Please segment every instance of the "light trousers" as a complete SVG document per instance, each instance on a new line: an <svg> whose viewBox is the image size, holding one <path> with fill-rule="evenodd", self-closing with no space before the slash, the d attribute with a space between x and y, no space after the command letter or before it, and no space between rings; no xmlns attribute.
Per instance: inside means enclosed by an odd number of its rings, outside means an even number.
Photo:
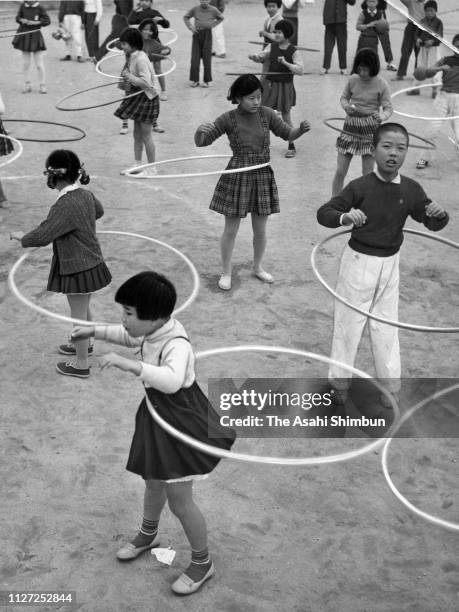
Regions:
<svg viewBox="0 0 459 612"><path fill-rule="evenodd" d="M213 52L218 55L226 54L225 37L224 32L223 22L221 22L212 29L212 40Z"/></svg>
<svg viewBox="0 0 459 612"><path fill-rule="evenodd" d="M69 31L72 36L72 38L66 41L67 54L71 55L73 49L75 56L82 56L83 33L81 28L82 24L82 18L78 15L68 14L64 16L63 23L64 28Z"/></svg>
<svg viewBox="0 0 459 612"><path fill-rule="evenodd" d="M434 102L432 116L440 117L455 116L459 116L459 94L442 91L439 92ZM453 119L450 121L430 121L427 129L426 138L437 144L439 136L446 124L450 124L453 131L453 137L456 145L459 145L459 125L459 119ZM435 153L435 150L424 149L422 152L422 158L429 162L431 161ZM459 146L456 147L459 153Z"/></svg>

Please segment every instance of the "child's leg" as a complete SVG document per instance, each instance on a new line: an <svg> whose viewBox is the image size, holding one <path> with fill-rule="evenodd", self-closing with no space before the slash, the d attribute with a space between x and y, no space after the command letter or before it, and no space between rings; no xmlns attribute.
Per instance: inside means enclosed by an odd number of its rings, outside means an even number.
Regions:
<svg viewBox="0 0 459 612"><path fill-rule="evenodd" d="M155 74L161 74L162 70L162 67L161 60L158 60L153 62L154 70ZM165 77L163 76L158 76L158 81L160 85L161 90L164 94L166 91L166 84Z"/></svg>
<svg viewBox="0 0 459 612"><path fill-rule="evenodd" d="M197 32L192 35L192 43L191 56L190 73L189 78L194 84L199 82L200 56L201 58L200 47L200 40L201 32Z"/></svg>
<svg viewBox="0 0 459 612"><path fill-rule="evenodd" d="M451 116L459 116L459 94L449 93L448 95L450 99L449 105L450 111ZM459 156L459 119L454 119L450 121L453 132L455 141L456 148L456 152Z"/></svg>
<svg viewBox="0 0 459 612"><path fill-rule="evenodd" d="M143 145L143 141L142 124L138 121L134 121L134 128L133 132L134 142L134 158L137 165L141 163L142 159Z"/></svg>
<svg viewBox="0 0 459 612"><path fill-rule="evenodd" d="M43 58L43 51L37 51L33 53L35 63L39 78L40 87L42 90L45 86L46 75L45 74L45 68Z"/></svg>
<svg viewBox="0 0 459 612"><path fill-rule="evenodd" d="M338 152L337 161L337 168L333 179L332 186L332 197L338 194L343 189L344 181L348 171L352 158L352 154L345 154Z"/></svg>
<svg viewBox="0 0 459 612"><path fill-rule="evenodd" d="M266 232L266 228L268 217L267 215L262 216L252 212L253 243L254 257L253 272L261 280L265 282L272 283L274 280L272 276L262 268L262 261L267 242Z"/></svg>
<svg viewBox="0 0 459 612"><path fill-rule="evenodd" d="M29 73L30 73L31 56L31 52L22 52L23 62L23 74L25 86L23 92L27 93L31 91L31 86Z"/></svg>
<svg viewBox="0 0 459 612"><path fill-rule="evenodd" d="M90 294L67 294L67 297L70 308L72 318L84 320L88 320L88 311L90 298ZM76 353L76 362L75 366L79 369L88 369L88 355L89 339L84 340L74 340L74 342Z"/></svg>
<svg viewBox="0 0 459 612"><path fill-rule="evenodd" d="M149 545L156 537L158 529L158 525L163 508L166 502L166 490L164 481L149 479L145 481L144 504L142 525L137 535L131 542L136 548Z"/></svg>
<svg viewBox="0 0 459 612"><path fill-rule="evenodd" d="M291 118L291 112L290 110L288 111L282 111L282 118L290 127L294 127L293 126ZM288 144L288 150L291 151L295 152L295 146L293 142L294 141L289 141ZM293 154L289 156L293 157Z"/></svg>
<svg viewBox="0 0 459 612"><path fill-rule="evenodd" d="M3 189L2 184L0 179L0 207L4 207L6 208L8 204L7 198Z"/></svg>
<svg viewBox="0 0 459 612"><path fill-rule="evenodd" d="M374 165L375 161L373 156L371 155L362 155L362 176L363 176L372 172L374 168Z"/></svg>
<svg viewBox="0 0 459 612"><path fill-rule="evenodd" d="M432 114L439 117L444 117L450 114L449 102L448 98L451 94L441 91L434 101L433 106L434 111ZM436 145L440 133L443 127L443 121L431 121L429 123L425 137ZM417 163L417 168L422 169L434 159L435 154L435 150L427 149L423 149Z"/></svg>
<svg viewBox="0 0 459 612"><path fill-rule="evenodd" d="M378 37L382 47L385 60L387 64L392 65L393 61L393 54L391 48L389 32L384 32L378 33Z"/></svg>
<svg viewBox="0 0 459 612"><path fill-rule="evenodd" d="M220 245L221 247L222 271L222 275L231 277L232 263L232 255L236 238L239 228L241 219L238 217L229 217L225 216L225 225L223 233L221 237Z"/></svg>
<svg viewBox="0 0 459 612"><path fill-rule="evenodd" d="M147 159L150 163L155 161L155 145L153 140L152 131L152 124L148 123L140 123L140 127L142 139L143 145L144 143Z"/></svg>
<svg viewBox="0 0 459 612"><path fill-rule="evenodd" d="M203 78L205 83L210 83L212 80L211 64L212 60L212 29L206 29L203 31L202 50L202 58L203 62L204 74Z"/></svg>

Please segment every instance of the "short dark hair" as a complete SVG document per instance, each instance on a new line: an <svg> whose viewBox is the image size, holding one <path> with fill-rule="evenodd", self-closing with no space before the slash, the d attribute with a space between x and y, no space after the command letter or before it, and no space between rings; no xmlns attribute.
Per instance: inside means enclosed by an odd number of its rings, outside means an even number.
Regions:
<svg viewBox="0 0 459 612"><path fill-rule="evenodd" d="M151 25L152 33L152 38L154 39L158 38L159 34L158 28L156 22L152 19L154 18L148 18L141 21L137 29L141 32L144 30L147 25Z"/></svg>
<svg viewBox="0 0 459 612"><path fill-rule="evenodd" d="M457 34L455 34L452 40L452 44L455 45L456 43L455 41L459 39L459 33Z"/></svg>
<svg viewBox="0 0 459 612"><path fill-rule="evenodd" d="M129 44L133 48L138 50L142 50L143 46L143 38L141 33L135 28L128 27L123 30L120 35L119 40L121 42L125 42Z"/></svg>
<svg viewBox="0 0 459 612"><path fill-rule="evenodd" d="M46 168L45 173L73 184L80 176L80 182L83 184L87 184L90 182L90 178L84 169L77 155L71 150L58 149L50 153L45 163Z"/></svg>
<svg viewBox="0 0 459 612"><path fill-rule="evenodd" d="M137 317L141 320L155 320L161 318L168 318L173 312L176 302L177 297L174 285L164 275L151 271L145 271L132 276L119 287L115 295L115 302L122 305L136 308Z"/></svg>
<svg viewBox="0 0 459 612"><path fill-rule="evenodd" d="M438 12L438 6L436 1L434 0L427 0L424 5L424 10L429 9L427 8L432 8L436 11L434 12Z"/></svg>
<svg viewBox="0 0 459 612"><path fill-rule="evenodd" d="M358 74L358 67L364 66L368 68L371 77L375 76L379 73L380 69L380 63L378 54L371 48L365 47L358 50L355 56L351 74Z"/></svg>
<svg viewBox="0 0 459 612"><path fill-rule="evenodd" d="M407 129L402 125L398 123L392 122L387 122L379 125L374 134L373 139L373 145L375 149L379 142L382 138L385 133L390 132L397 132L402 134L406 137L407 145L408 147L409 143L409 135Z"/></svg>
<svg viewBox="0 0 459 612"><path fill-rule="evenodd" d="M279 9L282 5L282 0L264 0L264 5L266 8L268 4L272 3L277 5Z"/></svg>
<svg viewBox="0 0 459 612"><path fill-rule="evenodd" d="M231 101L234 104L238 103L237 98L241 98L245 96L250 94L259 89L263 93L263 87L259 79L255 75L251 74L243 74L236 79L231 86L228 93L227 99Z"/></svg>
<svg viewBox="0 0 459 612"><path fill-rule="evenodd" d="M285 38L288 39L292 36L294 32L294 28L290 21L284 20L279 20L274 26L274 31L278 30L282 32L283 33Z"/></svg>

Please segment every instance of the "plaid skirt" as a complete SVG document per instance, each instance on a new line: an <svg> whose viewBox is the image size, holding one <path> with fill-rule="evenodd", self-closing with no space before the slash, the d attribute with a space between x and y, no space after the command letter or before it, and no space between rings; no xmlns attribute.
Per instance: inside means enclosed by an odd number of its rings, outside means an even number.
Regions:
<svg viewBox="0 0 459 612"><path fill-rule="evenodd" d="M138 122L155 124L159 114L159 96L155 96L153 99L149 99L144 92L132 97L123 100L118 108L113 114L123 120L131 119ZM137 88L131 87L129 93L133 93L136 91L141 91Z"/></svg>
<svg viewBox="0 0 459 612"><path fill-rule="evenodd" d="M210 209L229 217L246 217L248 213L255 213L262 216L280 212L278 193L273 171L269 165L261 169L222 175L219 179L210 204ZM263 153L245 153L231 158L226 169L239 168L260 164L269 161L269 154Z"/></svg>
<svg viewBox="0 0 459 612"><path fill-rule="evenodd" d="M11 140L7 139L9 138L0 137L0 156L8 155L10 153L14 150L14 148ZM0 136L2 135L6 135L1 118L0 121Z"/></svg>
<svg viewBox="0 0 459 612"><path fill-rule="evenodd" d="M50 273L48 280L47 290L59 293L70 294L85 294L92 293L110 284L112 277L110 272L104 261L89 270L67 275L59 274L59 264L57 258L53 256Z"/></svg>
<svg viewBox="0 0 459 612"><path fill-rule="evenodd" d="M263 82L263 86L262 105L271 108L280 112L289 112L292 107L296 105L296 92L293 84L293 80L289 81L271 81L268 76Z"/></svg>
<svg viewBox="0 0 459 612"><path fill-rule="evenodd" d="M336 142L337 151L343 154L360 155L368 155L372 154L372 150L373 136L377 128L382 121L374 115L362 116L361 117L348 115L345 120L342 133L339 136Z"/></svg>

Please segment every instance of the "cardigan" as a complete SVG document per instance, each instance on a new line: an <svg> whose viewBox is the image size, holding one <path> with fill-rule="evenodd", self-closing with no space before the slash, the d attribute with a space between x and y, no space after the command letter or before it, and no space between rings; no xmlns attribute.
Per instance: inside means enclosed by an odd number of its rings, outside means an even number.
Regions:
<svg viewBox="0 0 459 612"><path fill-rule="evenodd" d="M137 87L141 88L147 97L151 100L159 95L154 83L154 72L153 67L147 55L144 51L135 51L126 58L128 69L132 76L136 77L136 80L132 84Z"/></svg>

